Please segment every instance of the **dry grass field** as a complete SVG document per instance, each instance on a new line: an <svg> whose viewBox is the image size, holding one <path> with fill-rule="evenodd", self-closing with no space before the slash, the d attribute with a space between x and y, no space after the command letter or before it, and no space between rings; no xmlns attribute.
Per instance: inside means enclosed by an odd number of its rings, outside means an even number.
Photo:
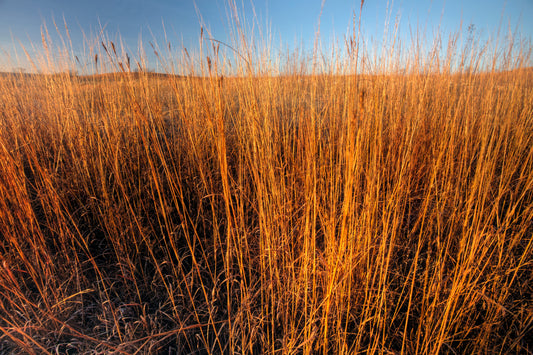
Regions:
<svg viewBox="0 0 533 355"><path fill-rule="evenodd" d="M408 61L386 59L363 75L345 74L344 69L369 59L349 41L346 59L334 56L325 61L333 69L318 74L303 57L293 64L287 60L286 75L277 75L252 55L237 58L241 75L221 77L225 60L216 61L218 48L208 46L196 60L202 71L193 76L133 74L106 43L99 55L117 69L107 75L0 75L0 353L33 354L263 353L304 354L315 353L446 354L533 353L533 181L533 76L530 47L524 44L474 52L453 47L452 38L447 62L418 59L425 53L410 51ZM473 71L471 63L495 63ZM190 64L188 52L182 60Z"/></svg>

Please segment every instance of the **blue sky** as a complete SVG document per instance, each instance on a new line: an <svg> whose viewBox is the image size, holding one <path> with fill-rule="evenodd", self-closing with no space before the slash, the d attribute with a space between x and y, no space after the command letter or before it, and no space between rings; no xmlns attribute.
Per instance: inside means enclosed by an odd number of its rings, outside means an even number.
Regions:
<svg viewBox="0 0 533 355"><path fill-rule="evenodd" d="M54 18L64 36L63 17L69 28L75 55L88 56L87 48L83 52L84 36L95 39L103 27L107 38L117 42L120 35L129 53L136 53L140 37L144 41L146 53L151 52L148 41L164 43L163 24L169 40L175 48L185 46L190 51L197 49L200 35L199 14L215 38L230 44L228 22L228 6L224 0L198 0L194 1L174 0L97 0L87 1L65 0L0 0L0 70L8 70L18 67L30 69L20 45L26 46L32 56L31 43L35 45L37 52L41 52L41 25L46 23L55 45L62 46L53 25ZM529 39L533 38L533 22L529 18L533 13L533 0L484 1L442 0L427 1L415 0L381 1L365 0L362 17L365 40L378 43L383 37L385 23L388 17L392 24L399 18L402 39L408 42L411 30L419 28L422 34L432 38L437 31L445 35L458 30L462 20L464 33L469 24L474 24L479 35L485 37L495 34L501 22L505 33L509 27L520 32L523 38ZM269 28L272 35L272 46L274 51L297 47L307 50L312 49L321 11L322 0L255 0L254 4L256 17L263 30ZM326 47L335 38L340 41L350 28L354 12L359 15L360 1L340 0L326 0L320 18L321 40ZM237 0L238 7L243 6L242 14L250 21L255 17L249 0ZM148 54L149 67L157 68L153 55Z"/></svg>

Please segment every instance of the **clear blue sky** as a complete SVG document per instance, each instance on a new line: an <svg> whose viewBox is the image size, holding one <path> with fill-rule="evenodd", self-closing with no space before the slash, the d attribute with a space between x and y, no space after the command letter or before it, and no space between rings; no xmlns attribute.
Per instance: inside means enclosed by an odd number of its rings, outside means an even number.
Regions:
<svg viewBox="0 0 533 355"><path fill-rule="evenodd" d="M63 16L69 26L76 54L83 55L83 32L87 37L96 38L102 26L108 38L117 42L119 34L129 51L134 53L138 47L138 41L141 36L147 52L151 52L148 42L154 40L164 44L163 23L169 40L176 47L186 46L191 51L197 48L200 32L199 13L214 37L225 42L229 42L227 6L224 0L198 0L194 1L176 0L95 0L88 1L66 0L0 0L0 70L10 70L16 67L29 67L19 43L30 49L32 41L37 49L41 48L41 24L46 23L56 46L62 45L55 34L53 18L60 26L64 35ZM505 33L510 24L513 30L517 28L524 39L533 38L533 0L510 0L506 1L488 0L441 0L427 1L417 0L379 1L366 0L363 7L362 20L365 35L369 41L380 41L383 36L386 18L390 13L390 22L394 24L396 18L400 18L402 38L409 38L409 28L418 29L431 38L439 25L442 34L458 31L462 20L464 33L469 24L474 24L482 37L495 34L502 19ZM268 24L272 32L274 50L297 46L308 50L312 49L321 9L322 0L255 0L254 5L257 18L265 29ZM340 41L350 28L354 10L359 15L360 1L340 0L326 0L320 19L322 44L327 45L335 35ZM238 6L244 5L244 15L251 21L254 15L249 0L237 0ZM148 55L152 69L156 66L152 55ZM19 59L15 58L15 49Z"/></svg>

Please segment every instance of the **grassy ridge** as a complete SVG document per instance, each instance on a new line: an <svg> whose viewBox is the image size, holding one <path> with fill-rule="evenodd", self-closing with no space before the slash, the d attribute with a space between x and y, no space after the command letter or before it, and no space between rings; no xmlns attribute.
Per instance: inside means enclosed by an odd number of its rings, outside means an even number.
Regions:
<svg viewBox="0 0 533 355"><path fill-rule="evenodd" d="M351 353L355 352L454 353L532 352L533 346L526 336L532 332L533 134L533 71L520 64L500 71L454 74L450 68L434 75L423 67L415 67L412 74L362 75L307 75L222 77L214 75L205 78L125 72L89 78L70 75L0 76L0 351L33 353L89 351L125 353L188 352L225 353Z"/></svg>

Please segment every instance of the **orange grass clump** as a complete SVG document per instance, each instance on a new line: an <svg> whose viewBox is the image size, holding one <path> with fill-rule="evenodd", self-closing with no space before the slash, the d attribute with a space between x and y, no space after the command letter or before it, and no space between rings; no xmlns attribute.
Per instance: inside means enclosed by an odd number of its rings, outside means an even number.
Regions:
<svg viewBox="0 0 533 355"><path fill-rule="evenodd" d="M107 59L108 74L78 76L65 74L3 75L0 79L0 353L69 353L94 351L108 353L406 353L410 354L532 352L533 314L533 76L528 46L513 50L456 50L453 37L444 61L438 52L410 52L406 62L376 59L371 72L364 68L371 60L353 39L345 56L332 56L328 73L317 72L308 62L288 59L281 76L243 38L220 60L219 43L211 42L195 63L185 50L182 63L192 75L134 73L112 43L102 43L99 66ZM492 63L488 70L476 69L476 63ZM228 76L230 59L240 63Z"/></svg>

